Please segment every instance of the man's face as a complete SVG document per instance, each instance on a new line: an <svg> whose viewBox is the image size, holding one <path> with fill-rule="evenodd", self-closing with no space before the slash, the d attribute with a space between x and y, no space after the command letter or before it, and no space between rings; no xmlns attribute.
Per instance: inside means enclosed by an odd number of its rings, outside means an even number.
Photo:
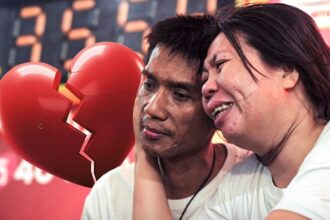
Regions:
<svg viewBox="0 0 330 220"><path fill-rule="evenodd" d="M202 106L200 86L197 82L196 69L189 67L185 59L177 55L170 55L168 49L163 46L157 46L154 50L148 63L142 74L142 80L138 92L136 105L139 105L139 137L143 147L147 152L159 157L166 158L176 157L188 155L199 151L207 146L214 131L214 127L212 122L205 114Z"/></svg>

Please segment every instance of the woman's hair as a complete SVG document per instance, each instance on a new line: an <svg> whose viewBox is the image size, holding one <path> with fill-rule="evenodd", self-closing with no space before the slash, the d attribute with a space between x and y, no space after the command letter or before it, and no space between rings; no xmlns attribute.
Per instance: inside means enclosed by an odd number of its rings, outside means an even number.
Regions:
<svg viewBox="0 0 330 220"><path fill-rule="evenodd" d="M240 57L243 63L255 80L257 80L252 73L251 68L255 69L251 63L247 59L243 52L239 42L237 38L237 34L243 37L245 42L257 50L262 60L271 67L278 68L287 68L298 72L306 93L315 111L315 118L328 121L330 117L330 50L319 32L314 20L307 14L298 8L284 4L278 3L272 4L256 4L219 9L216 16L221 33L224 33L235 49Z"/></svg>

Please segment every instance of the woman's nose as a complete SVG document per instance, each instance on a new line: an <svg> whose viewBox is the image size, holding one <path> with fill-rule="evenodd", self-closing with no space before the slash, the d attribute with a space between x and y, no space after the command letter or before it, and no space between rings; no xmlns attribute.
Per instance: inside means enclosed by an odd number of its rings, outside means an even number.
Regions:
<svg viewBox="0 0 330 220"><path fill-rule="evenodd" d="M217 81L213 78L209 78L204 84L202 87L202 94L204 99L209 100L218 89L218 85Z"/></svg>

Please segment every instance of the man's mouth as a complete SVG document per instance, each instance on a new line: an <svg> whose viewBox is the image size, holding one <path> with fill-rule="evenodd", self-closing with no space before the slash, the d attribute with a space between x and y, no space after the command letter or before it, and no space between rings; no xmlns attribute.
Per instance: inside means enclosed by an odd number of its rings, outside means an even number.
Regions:
<svg viewBox="0 0 330 220"><path fill-rule="evenodd" d="M213 119L214 120L219 117L227 110L234 105L233 104L232 102L231 102L227 102L229 103L224 103L221 105L217 107L213 110L211 114Z"/></svg>
<svg viewBox="0 0 330 220"><path fill-rule="evenodd" d="M168 136L171 134L167 131L165 131L158 129L147 126L144 126L142 132L143 130L144 135L150 139L157 139L163 136Z"/></svg>

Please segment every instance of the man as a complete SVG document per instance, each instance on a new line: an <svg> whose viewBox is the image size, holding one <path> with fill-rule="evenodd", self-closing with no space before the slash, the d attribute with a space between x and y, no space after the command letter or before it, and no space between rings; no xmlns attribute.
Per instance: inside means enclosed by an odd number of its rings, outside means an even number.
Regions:
<svg viewBox="0 0 330 220"><path fill-rule="evenodd" d="M142 78L135 104L135 127L138 127L137 141L148 154L157 158L158 164L171 212L175 219L189 218L197 208L203 204L216 189L225 172L241 159L240 156L246 154L233 147L220 144L214 145L210 143L215 130L211 120L205 115L202 105L201 86L198 75L207 52L208 46L215 36L205 34L205 32L217 34L213 16L180 16L163 20L155 24L147 38L149 45L149 60L142 74ZM82 219L132 219L134 164L119 167L107 173L96 183L86 201L83 213Z"/></svg>

